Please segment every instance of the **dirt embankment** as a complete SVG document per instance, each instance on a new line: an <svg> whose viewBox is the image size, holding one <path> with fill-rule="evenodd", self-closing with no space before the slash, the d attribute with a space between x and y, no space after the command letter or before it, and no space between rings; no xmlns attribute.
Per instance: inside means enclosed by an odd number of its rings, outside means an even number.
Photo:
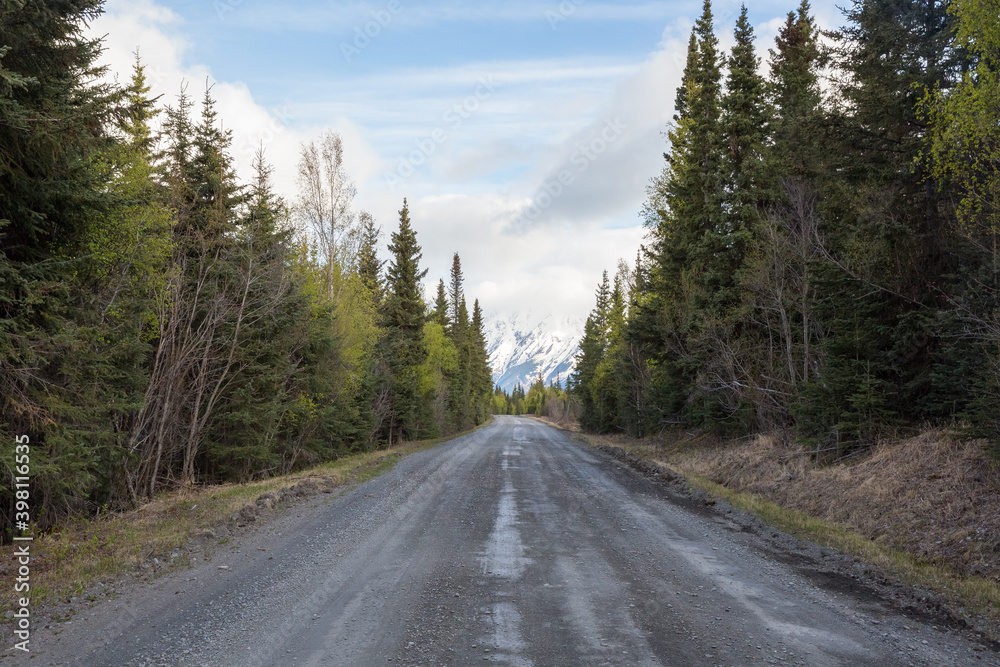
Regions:
<svg viewBox="0 0 1000 667"><path fill-rule="evenodd" d="M698 475L733 490L755 494L788 508L839 524L874 541L909 552L924 560L945 564L962 576L977 575L1000 581L1000 468L984 451L981 443L957 440L944 431L932 430L903 442L881 445L866 455L833 464L818 464L812 455L794 446L783 446L777 439L765 436L726 442L705 434L674 433L651 439L601 438L606 444L615 444L671 468Z"/></svg>

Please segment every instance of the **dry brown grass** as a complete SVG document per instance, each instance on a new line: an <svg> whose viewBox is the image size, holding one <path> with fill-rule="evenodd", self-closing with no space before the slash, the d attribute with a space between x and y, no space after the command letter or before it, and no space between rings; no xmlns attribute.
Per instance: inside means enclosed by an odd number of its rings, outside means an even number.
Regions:
<svg viewBox="0 0 1000 667"><path fill-rule="evenodd" d="M553 419L548 416L539 416L531 414L520 415L526 417L539 421L556 426L564 430L574 432L580 432L580 428L579 424L576 420L566 417L559 419Z"/></svg>
<svg viewBox="0 0 1000 667"><path fill-rule="evenodd" d="M802 449L782 445L776 438L762 436L736 441L723 441L706 434L669 433L662 437L640 440L619 436L585 436L594 444L618 446L663 465L686 477L690 483L760 517L763 521L786 532L843 551L875 565L909 583L934 590L970 612L1000 621L1000 469L985 453L981 443L957 440L946 432L934 429L906 441L881 445L866 456L830 465L820 465Z"/></svg>
<svg viewBox="0 0 1000 667"><path fill-rule="evenodd" d="M960 574L998 577L1000 567L1000 470L986 455L980 442L958 441L945 432L933 429L906 441L880 446L862 459L830 465L817 465L813 458L796 448L782 447L775 438L760 436L748 442L705 448L673 445L664 460L726 487L755 494L816 517L840 523L877 542L895 546L931 562L946 562Z"/></svg>

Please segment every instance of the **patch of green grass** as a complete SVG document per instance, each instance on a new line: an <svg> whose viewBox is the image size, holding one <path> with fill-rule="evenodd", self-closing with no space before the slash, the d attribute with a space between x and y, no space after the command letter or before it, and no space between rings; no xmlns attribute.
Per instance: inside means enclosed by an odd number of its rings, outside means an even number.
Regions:
<svg viewBox="0 0 1000 667"><path fill-rule="evenodd" d="M371 466L366 467L359 471L355 477L356 483L363 483L392 470L401 459L400 455L394 454L383 457Z"/></svg>

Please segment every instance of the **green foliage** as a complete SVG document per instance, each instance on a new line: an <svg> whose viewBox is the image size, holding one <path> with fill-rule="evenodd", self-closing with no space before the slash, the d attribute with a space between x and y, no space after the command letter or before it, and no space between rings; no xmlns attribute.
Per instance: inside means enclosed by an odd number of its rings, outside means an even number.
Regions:
<svg viewBox="0 0 1000 667"><path fill-rule="evenodd" d="M450 320L448 313L449 305L447 298L445 285L442 278L438 283L434 309L431 315L431 319L445 330L449 330Z"/></svg>
<svg viewBox="0 0 1000 667"><path fill-rule="evenodd" d="M57 3L27 1L6 6L0 28L0 369L0 468L10 477L15 436L28 435L32 448L33 519L44 528L74 515L131 507L163 489L184 484L246 480L282 473L406 436L441 435L486 419L494 404L478 301L470 318L463 299L455 305L462 329L444 333L449 322L427 324L421 290L420 251L404 205L386 273L378 256L379 230L371 216L338 209L337 248L324 253L293 227L288 205L272 191L272 171L259 152L250 184L237 181L230 152L232 139L217 116L210 88L206 90L198 118L184 86L173 108L157 109L137 56L132 78L125 86L104 85L94 64L102 44L83 37L83 27L100 13L98 0ZM0 519L12 526L12 484L0 485ZM154 137L151 122L164 111L160 137Z"/></svg>
<svg viewBox="0 0 1000 667"><path fill-rule="evenodd" d="M426 359L427 351L422 338L425 308L421 293L420 282L428 271L419 268L421 251L410 223L408 206L405 199L399 214L399 230L392 234L389 250L392 255L388 265L386 280L386 295L382 305L383 325L386 331L383 341L383 354L390 377L391 412L388 420L387 431L390 444L407 436L417 436L420 431L418 369Z"/></svg>
<svg viewBox="0 0 1000 667"><path fill-rule="evenodd" d="M526 414L525 400L526 396L524 390L519 383L509 394L497 386L494 390L492 403L494 407L493 414L512 415L519 415Z"/></svg>
<svg viewBox="0 0 1000 667"><path fill-rule="evenodd" d="M925 97L918 108L930 126L930 137L923 155L929 166L928 188L935 181L939 194L956 202L952 229L961 242L960 265L954 268L956 284L952 298L965 339L976 343L969 356L976 362L961 367L965 378L974 377L971 395L961 414L969 421L969 434L992 440L994 452L1000 452L1000 430L997 425L996 410L1000 402L1000 366L997 353L1000 333L996 315L1000 292L1000 255L997 238L1000 233L1000 50L1000 26L995 18L1000 8L995 0L957 0L948 6L949 17L955 21L956 46L970 59L954 86L939 82L924 87Z"/></svg>
<svg viewBox="0 0 1000 667"><path fill-rule="evenodd" d="M141 224L111 186L112 162L141 169L141 157L125 158L124 139L112 134L115 118L122 105L116 90L92 82L100 44L82 35L83 24L99 15L100 2L84 0L58 3L30 1L6 5L0 31L0 282L0 448L5 472L12 464L14 435L28 435L33 445L33 501L48 508L46 521L87 508L87 499L111 493L106 470L118 466L122 456L118 426L140 396L144 372L134 364L145 350L140 334L145 303L132 309L124 302L128 294L144 299L142 285L123 284L113 304L115 270L124 265L107 256L92 257L87 253L101 234L121 240L123 228ZM0 485L0 519L12 526L12 484ZM138 324L125 319L137 314ZM104 232L105 220L114 229Z"/></svg>
<svg viewBox="0 0 1000 667"><path fill-rule="evenodd" d="M361 241L358 256L358 276L361 282L369 292L374 303L380 304L383 294L383 288L382 269L384 262L378 259L378 247L381 231L375 224L374 218L364 211L361 215Z"/></svg>
<svg viewBox="0 0 1000 667"><path fill-rule="evenodd" d="M443 432L450 432L455 430L451 420L450 407L454 401L464 397L453 397L450 390L455 377L459 371L459 353L454 344L446 334L443 326L434 321L424 324L424 341L428 351L428 356L420 368L419 392L423 400L430 408L426 415L427 421L421 429L431 437L437 437Z"/></svg>
<svg viewBox="0 0 1000 667"><path fill-rule="evenodd" d="M692 33L663 172L651 185L644 214L650 238L629 278L609 290L606 273L586 327L571 386L584 428L643 434L674 423L737 433L759 428L845 456L913 424L968 422L970 433L1000 441L997 428L1000 273L996 242L1000 193L1000 101L997 97L1000 42L996 0L916 3L887 0L858 0L844 10L848 23L823 47L807 1L789 13L770 52L768 79L761 79L745 9L738 19L723 92L708 2Z"/></svg>

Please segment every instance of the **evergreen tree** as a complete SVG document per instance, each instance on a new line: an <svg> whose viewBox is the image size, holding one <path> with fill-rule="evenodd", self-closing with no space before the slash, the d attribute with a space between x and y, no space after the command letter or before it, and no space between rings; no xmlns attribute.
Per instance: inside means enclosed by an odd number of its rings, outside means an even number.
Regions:
<svg viewBox="0 0 1000 667"><path fill-rule="evenodd" d="M176 110L168 110L165 128L168 146L162 168L166 190L165 200L176 212L174 263L159 304L156 361L152 369L143 404L131 433L129 447L140 454L128 478L134 497L151 497L159 485L177 480L188 485L196 480L206 435L226 411L225 390L240 374L238 354L254 318L257 304L251 295L261 268L254 244L257 238L270 237L270 229L262 230L255 224L240 229L236 179L229 150L231 133L220 131L210 92L206 91L201 121L194 129L193 143L180 133L191 131L190 105L183 90Z"/></svg>
<svg viewBox="0 0 1000 667"><path fill-rule="evenodd" d="M177 220L175 231L178 236L190 236L194 230L190 228L195 196L195 178L193 161L195 128L192 116L193 103L187 93L186 85L182 85L175 107L168 106L165 110L165 120L160 131L160 141L166 146L158 156L159 178L164 191L164 203L174 210Z"/></svg>
<svg viewBox="0 0 1000 667"><path fill-rule="evenodd" d="M608 272L605 270L602 275L602 280L597 289L596 296L596 304L593 312L594 322L601 336L602 347L606 345L608 328L608 320L610 308L611 287Z"/></svg>
<svg viewBox="0 0 1000 667"><path fill-rule="evenodd" d="M705 414L718 427L725 427L745 402L747 391L756 386L755 379L747 373L747 367L730 363L734 356L759 342L760 328L755 326L744 307L741 279L747 272L747 254L761 234L762 222L773 206L775 185L768 152L771 109L767 103L765 82L758 72L759 62L753 44L754 35L744 5L734 31L735 44L729 58L725 93L721 100L722 202L724 223L705 239L711 242L711 271L702 282L702 289L708 296L699 334L703 348L697 372L697 387L710 397Z"/></svg>
<svg viewBox="0 0 1000 667"><path fill-rule="evenodd" d="M427 353L423 341L423 330L425 306L421 294L420 282L428 272L418 267L422 254L410 222L406 199L399 213L399 229L392 234L389 249L391 256L387 267L385 300L382 305L383 321L386 330L384 340L384 353L391 375L391 414L388 433L390 443L417 432L419 412L418 377L417 369L423 363Z"/></svg>
<svg viewBox="0 0 1000 667"><path fill-rule="evenodd" d="M46 454L32 461L32 503L47 508L45 515L32 514L44 523L57 521L68 512L85 508L84 502L107 481L107 468L117 465L116 419L130 409L140 377L134 364L137 347L130 344L118 357L113 346L120 336L101 315L114 288L99 280L110 263L95 267L85 253L94 231L109 214L119 215L124 204L108 186L112 175L103 163L116 140L105 132L114 125L115 93L96 81L102 73L95 64L100 52L99 42L84 36L83 26L100 15L100 2L88 0L55 3L32 0L6 5L0 33L0 257L0 455L13 462L15 435L29 435L34 450ZM0 518L13 526L13 486L6 483L0 491Z"/></svg>
<svg viewBox="0 0 1000 667"><path fill-rule="evenodd" d="M722 155L720 117L721 74L710 1L706 0L693 32L697 55L690 54L678 97L683 96L682 112L668 134L671 146L662 175L652 183L644 214L651 238L651 276L643 283L649 293L639 299L638 317L632 335L642 345L652 377L651 400L673 416L686 411L696 390L699 361L706 354L700 310L714 302L731 263L729 235L723 210Z"/></svg>
<svg viewBox="0 0 1000 667"><path fill-rule="evenodd" d="M374 218L367 212L361 212L360 217L360 240L357 263L358 267L357 272L362 283L371 295L373 301L376 305L381 302L383 290L382 269L384 262L378 258L378 246L381 235L381 229L376 227Z"/></svg>
<svg viewBox="0 0 1000 667"><path fill-rule="evenodd" d="M449 305L446 293L446 287L442 278L438 283L435 301L435 306L432 315L432 320L441 326L447 331L450 325L450 319L448 314L449 310Z"/></svg>
<svg viewBox="0 0 1000 667"><path fill-rule="evenodd" d="M861 430L872 432L872 411L852 408L853 396L877 390L882 419L878 429L905 413L920 418L952 416L965 400L955 400L958 387L975 364L976 352L959 341L957 322L947 315L950 275L956 268L942 251L950 245L945 214L929 173L919 158L927 135L917 109L920 91L950 85L959 60L950 45L952 25L944 2L888 2L884 0L860 0L845 11L850 23L837 34L836 59L847 74L837 89L839 104L830 122L832 150L822 150L833 173L823 217L835 222L823 235L839 266L819 273L816 289L830 296L824 300L825 352L830 360L819 379L824 386L811 388L825 406L839 405L841 430L857 434L859 430L845 425L857 421ZM950 328L952 342L946 344L937 336Z"/></svg>
<svg viewBox="0 0 1000 667"><path fill-rule="evenodd" d="M627 391L626 386L624 337L626 322L625 293L628 277L627 266L615 275L614 286L608 298L606 321L606 342L604 352L594 371L590 391L593 403L597 430L601 431L624 430L624 407Z"/></svg>
<svg viewBox="0 0 1000 667"><path fill-rule="evenodd" d="M820 114L821 95L818 70L823 61L818 39L818 31L811 16L808 0L802 0L797 12L789 12L776 40L775 48L770 51L770 68L771 72L770 93L775 113L775 119L772 126L777 175L781 178L805 181L813 179L822 169L824 158L818 139L821 135Z"/></svg>
<svg viewBox="0 0 1000 667"><path fill-rule="evenodd" d="M603 361L609 341L609 332L612 303L612 295L608 273L605 269L595 294L595 306L585 323L584 334L576 360L576 370L573 376L574 390L579 397L581 405L581 423L591 430L606 431L606 404L599 398L601 378L598 371Z"/></svg>
<svg viewBox="0 0 1000 667"><path fill-rule="evenodd" d="M951 47L969 59L960 75L953 73L953 80L928 81L926 97L920 105L921 119L929 122L929 138L925 147L925 163L930 176L926 182L932 201L950 200L956 208L948 213L947 224L935 230L929 223L938 223L936 217L926 221L928 246L932 238L940 243L939 250L952 249L950 265L950 312L953 325L941 333L941 326L930 328L916 342L932 341L928 347L951 353L939 354L932 394L940 406L947 397L969 422L971 434L991 439L994 453L1000 453L1000 420L996 419L1000 405L1000 360L997 353L1000 334L995 315L1000 297L1000 129L1000 28L996 19L997 4L989 0L957 0L948 6L957 43ZM951 247L941 242L945 231ZM927 61L940 65L943 60L939 57ZM969 402L963 407L960 401L967 398Z"/></svg>
<svg viewBox="0 0 1000 667"><path fill-rule="evenodd" d="M752 235L759 219L765 215L773 195L766 162L766 149L769 137L768 128L771 112L765 98L766 89L764 80L758 73L759 62L753 44L754 35L744 4L734 32L735 42L729 61L729 69L726 82L726 92L722 100L721 132L723 136L725 185L726 228L741 251ZM735 264L732 271L737 270L742 258L734 252Z"/></svg>
<svg viewBox="0 0 1000 667"><path fill-rule="evenodd" d="M699 49L697 32L692 31L689 40L687 51L685 67L683 71L681 81L675 95L673 122L678 123L688 115L688 89L694 85L694 79L699 66ZM669 155L664 153L664 158L669 159Z"/></svg>
<svg viewBox="0 0 1000 667"><path fill-rule="evenodd" d="M142 64L138 51L136 51L131 80L123 92L125 105L123 118L119 122L119 128L127 138L129 146L134 150L145 156L147 161L152 161L154 150L154 138L151 128L151 123L160 112L155 105L155 100L149 97L150 89L145 74L145 68Z"/></svg>
<svg viewBox="0 0 1000 667"><path fill-rule="evenodd" d="M173 213L160 202L161 194L156 184L151 123L159 112L151 100L143 66L137 54L130 81L123 91L115 134L117 139L105 153L110 175L109 191L120 197L120 205L107 212L91 229L86 251L90 258L90 271L81 272L102 304L100 318L109 328L103 339L115 352L121 374L114 382L119 389L127 389L131 398L115 407L114 422L119 425L132 423L141 409L143 393L149 381L148 359L152 352L151 339L157 330L158 306L167 282L173 248ZM114 463L104 472L106 494L98 500L110 506L126 508L133 500L124 479L128 467L127 447L129 435L128 429L119 427L114 437Z"/></svg>
<svg viewBox="0 0 1000 667"><path fill-rule="evenodd" d="M273 191L273 167L266 162L263 148L259 148L255 154L253 162L254 173L253 180L245 190L246 197L245 208L239 224L245 234L267 240L279 239L282 244L290 244L292 240L291 230L287 224L289 209L284 200Z"/></svg>
<svg viewBox="0 0 1000 667"><path fill-rule="evenodd" d="M767 86L772 116L769 126L771 142L763 160L764 172L758 195L767 212L752 230L740 276L744 308L738 323L744 335L728 347L727 355L716 355L717 364L712 373L732 389L717 395L728 398L728 410L736 411L740 403L749 400L754 406L746 408L748 422L767 429L787 429L793 421L790 402L770 400L774 395L796 396L803 384L813 380L822 364L823 321L817 305L816 265L825 252L820 242L826 210L819 194L826 182L825 130L818 74L823 61L808 3L803 0L797 12L789 12L770 53L771 76Z"/></svg>
<svg viewBox="0 0 1000 667"><path fill-rule="evenodd" d="M492 374L487 353L487 343L484 331L484 317L478 299L475 299L469 335L471 351L471 383L474 421L476 425L483 423L488 417L490 413L490 389L492 385Z"/></svg>
<svg viewBox="0 0 1000 667"><path fill-rule="evenodd" d="M193 219L189 222L198 235L210 238L219 236L230 231L235 220L233 213L240 199L240 191L229 151L232 143L232 131L221 129L210 86L206 86L202 107L201 122L195 127L194 158L190 166L193 190Z"/></svg>
<svg viewBox="0 0 1000 667"><path fill-rule="evenodd" d="M468 428L473 422L472 380L473 366L473 342L470 335L470 327L469 316L465 296L459 298L456 319L452 322L451 337L458 351L459 359L458 369L452 385L452 394L454 398L452 409L452 419L458 429Z"/></svg>
<svg viewBox="0 0 1000 667"><path fill-rule="evenodd" d="M459 311L460 305L464 298L464 278L461 267L460 257L456 251L453 257L453 261L450 274L450 282L448 288L448 298L450 306L449 314L452 326L449 332L453 341L459 345L465 332L464 327L468 317L462 318Z"/></svg>
<svg viewBox="0 0 1000 667"><path fill-rule="evenodd" d="M247 199L239 218L239 233L233 238L239 272L248 277L249 288L242 292L241 330L231 332L238 344L234 353L234 369L230 372L214 415L206 421L203 452L197 463L203 479L246 481L271 470L288 470L299 461L315 463L337 454L336 442L344 437L344 421L357 421L348 404L330 405L333 392L324 398L315 396L309 386L331 370L328 365L337 355L316 355L315 332L308 329L314 317L329 326L330 318L311 313L312 305L299 276L292 270L294 251L287 204L271 189L272 168L266 163L261 149L254 158L255 177L247 189ZM324 417L327 423L317 428L306 415L298 414L302 399L309 398ZM295 438L317 430L324 431L324 438ZM303 363L306 348L311 346L309 364ZM338 412L339 424L331 417L333 411Z"/></svg>

